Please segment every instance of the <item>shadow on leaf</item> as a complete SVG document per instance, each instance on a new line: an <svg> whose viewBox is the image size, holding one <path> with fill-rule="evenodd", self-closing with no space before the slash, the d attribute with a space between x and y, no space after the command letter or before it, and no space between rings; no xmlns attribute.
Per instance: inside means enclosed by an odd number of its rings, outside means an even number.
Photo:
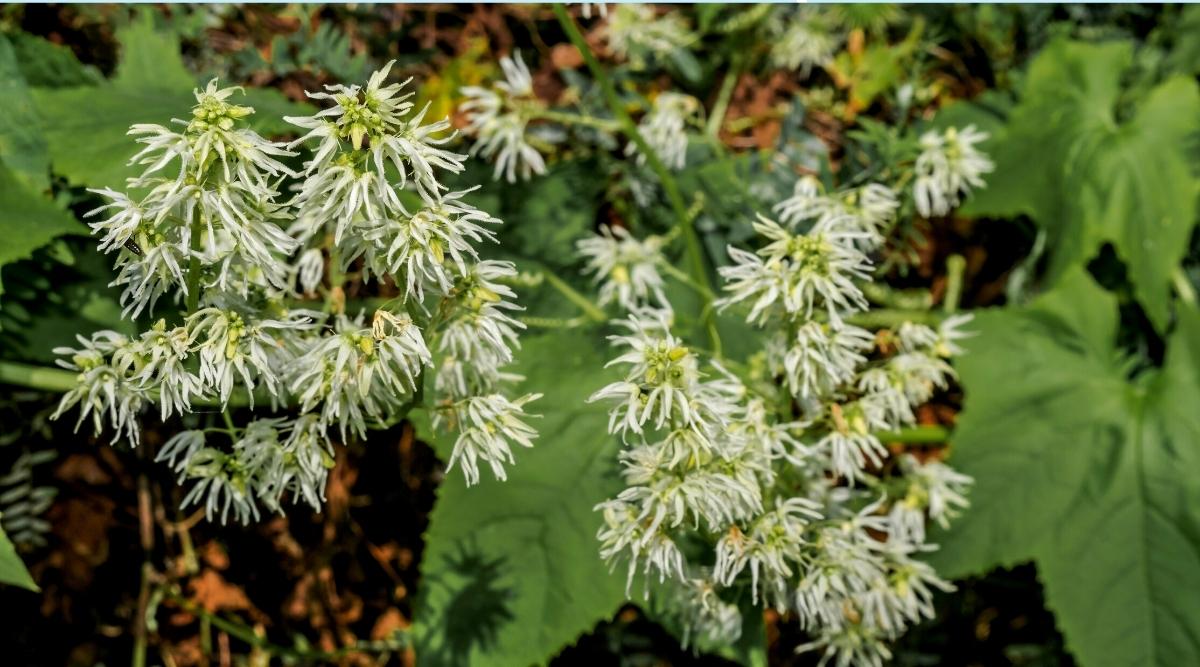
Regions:
<svg viewBox="0 0 1200 667"><path fill-rule="evenodd" d="M418 640L418 660L422 666L456 666L469 664L472 652L486 653L497 645L501 626L515 618L508 605L514 593L511 588L498 585L506 566L505 559L487 557L472 540L457 542L458 554L448 559L446 570L426 582L428 609L436 608L441 612L437 618L429 619L429 625Z"/></svg>

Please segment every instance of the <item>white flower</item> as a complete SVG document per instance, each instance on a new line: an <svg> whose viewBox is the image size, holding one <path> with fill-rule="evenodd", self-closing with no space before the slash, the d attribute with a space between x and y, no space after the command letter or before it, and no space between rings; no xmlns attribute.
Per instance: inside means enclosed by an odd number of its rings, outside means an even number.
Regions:
<svg viewBox="0 0 1200 667"><path fill-rule="evenodd" d="M510 314L521 309L514 303L516 296L511 287L499 281L512 279L516 274L516 268L509 262L487 260L471 266L466 276L458 280L451 291L450 312L438 346L443 365L438 377L438 389L456 399L471 395L492 393L499 381L513 378L500 373L500 367L512 361L514 349L519 347L518 332L526 326Z"/></svg>
<svg viewBox="0 0 1200 667"><path fill-rule="evenodd" d="M881 631L871 626L859 624L852 624L843 626L828 626L816 628L816 637L811 641L797 646L796 653L812 651L822 653L817 667L824 667L832 662L837 667L881 667L891 661L892 654L886 643L889 638Z"/></svg>
<svg viewBox="0 0 1200 667"><path fill-rule="evenodd" d="M291 144L296 146L315 139L319 142L311 157L305 164L305 178L294 202L299 222L296 230L305 239L327 226L333 229L338 245L351 227L371 227L386 219L411 215L396 193L411 181L425 205L439 205L445 187L437 179L435 168L457 173L462 171L465 156L442 148L454 135L436 136L450 128L450 122L445 119L426 124L424 120L428 105L412 116L411 93L400 94L407 82L383 85L394 60L371 76L366 87L337 85L327 87L328 93L306 93L314 99L333 101L334 105L308 117L286 117L287 121L309 131ZM389 167L400 178L396 188L388 181Z"/></svg>
<svg viewBox="0 0 1200 667"><path fill-rule="evenodd" d="M518 51L514 58L504 57L499 61L506 78L494 84L492 90L471 85L461 89L466 99L460 107L468 121L466 132L477 137L471 149L471 155L481 154L485 159L495 162L494 178L498 180L503 175L508 182L515 182L518 176L523 180L545 172L545 162L541 155L526 139L528 119L521 111L522 106L535 103L531 74Z"/></svg>
<svg viewBox="0 0 1200 667"><path fill-rule="evenodd" d="M698 393L699 373L695 356L667 329L665 314L649 312L636 315L617 323L630 331L630 335L617 335L608 337L615 345L630 348L607 365L624 364L628 366L624 380L609 385L590 396L589 401L614 398L624 401L612 409L612 424L620 428L627 426L635 433L640 433L652 417L655 429L670 424L680 428L692 428L703 435L705 418L718 413L719 403L705 405Z"/></svg>
<svg viewBox="0 0 1200 667"><path fill-rule="evenodd" d="M278 226L281 207L272 201L277 194L272 183L292 172L275 158L292 154L282 146L236 125L254 110L224 101L237 89L218 89L214 79L204 91L197 91L193 117L181 134L158 125L134 125L130 131L145 146L130 162L146 168L130 185L144 192L138 201L110 189L94 190L111 201L87 214L112 211L110 218L89 223L95 233L101 235L100 248L106 252L118 251L116 284L123 287L121 298L126 313L135 316L153 307L158 298L174 289L186 297L190 288L182 268L199 259L202 281L226 282L230 272L252 267L261 278L276 288L284 288L287 274L286 258L298 244ZM165 171L173 163L179 170L172 176Z"/></svg>
<svg viewBox="0 0 1200 667"><path fill-rule="evenodd" d="M607 4L603 2L580 2L582 16L586 19L591 19L594 11L597 17L607 17Z"/></svg>
<svg viewBox="0 0 1200 667"><path fill-rule="evenodd" d="M157 388L161 418L165 421L171 414L191 412L191 397L205 395L206 389L200 377L187 368L186 363L191 355L194 338L187 327L175 327L167 331L164 320L159 320L150 330L143 333L138 343L117 349L113 355L113 364L131 374L132 378L148 390Z"/></svg>
<svg viewBox="0 0 1200 667"><path fill-rule="evenodd" d="M868 464L878 468L889 453L872 431L884 430L888 425L881 409L870 401L860 400L844 405L833 404L830 408L830 419L833 428L817 442L813 449L828 456L830 468L834 473L853 483Z"/></svg>
<svg viewBox="0 0 1200 667"><path fill-rule="evenodd" d="M614 302L627 311L633 311L641 307L653 305L666 306L667 300L663 292L664 282L658 271L659 263L665 261L661 251L666 239L652 235L643 240L636 239L624 228L602 225L598 235L576 242L577 251L587 260L585 272L594 274L594 281L601 285L599 302L601 306Z"/></svg>
<svg viewBox="0 0 1200 667"><path fill-rule="evenodd" d="M608 46L618 55L644 65L644 60L649 57L663 58L670 55L673 51L685 47L696 39L682 15L672 11L659 15L653 7L640 4L618 4L608 17L604 29L608 39Z"/></svg>
<svg viewBox="0 0 1200 667"><path fill-rule="evenodd" d="M253 390L259 381L273 397L279 399L282 387L279 370L290 357L279 338L289 333L310 330L319 314L308 311L293 311L284 319L248 320L239 312L211 307L198 310L186 319L190 338L197 341L200 360L200 378L205 386L215 391L223 405L228 403L236 380L240 380L248 390L250 400L253 405Z"/></svg>
<svg viewBox="0 0 1200 667"><path fill-rule="evenodd" d="M946 215L954 207L958 206L962 197L970 193L971 189L986 186L981 176L994 170L994 164L974 146L987 139L988 133L978 131L972 124L962 129L950 128L941 133L930 130L920 137L921 152L915 163L916 176L913 185L913 195L918 212L925 217Z"/></svg>
<svg viewBox="0 0 1200 667"><path fill-rule="evenodd" d="M365 258L368 270L380 275L392 275L398 285L403 285L405 300L414 298L419 302L424 300L425 290L430 287L439 294L448 294L456 276L466 276L470 270L469 263L479 259L475 245L484 241L496 241L494 233L483 225L496 225L501 221L461 200L470 191L447 193L438 203L425 207L410 217L387 218L365 229L361 237L346 239L345 260L351 261L361 256Z"/></svg>
<svg viewBox="0 0 1200 667"><path fill-rule="evenodd" d="M114 445L123 435L131 445L136 446L140 438L140 425L136 417L150 397L142 383L129 376L132 369L120 369L110 364L108 357L131 343L127 338L113 331L99 331L89 339L77 335L81 348L58 347L53 350L57 355L69 355L68 359L58 359L55 363L66 369L78 372L77 385L63 396L51 419L56 419L72 407L78 404L80 412L76 425L76 430L90 414L94 433L98 435L103 429L105 415L114 433L112 440Z"/></svg>
<svg viewBox="0 0 1200 667"><path fill-rule="evenodd" d="M747 321L763 324L772 312L783 311L787 316L811 319L815 308L824 308L834 326L841 326L843 314L866 309L868 304L855 281L868 279L871 267L865 256L853 246L861 234L842 231L823 231L800 235L793 234L776 223L760 215L753 228L773 242L754 254L730 246L729 251L734 264L718 270L726 282L724 288L732 294L718 301L721 308L744 300L753 303Z"/></svg>
<svg viewBox="0 0 1200 667"><path fill-rule="evenodd" d="M770 55L771 64L775 67L800 71L803 76L808 76L812 67L823 67L832 62L839 40L829 33L829 29L821 24L812 13L798 13L789 17L782 31L771 44Z"/></svg>
<svg viewBox="0 0 1200 667"><path fill-rule="evenodd" d="M173 470L179 474L181 481L186 475L187 468L191 460L206 444L205 432L201 430L188 430L177 433L169 439L155 457L155 461L167 463Z"/></svg>
<svg viewBox="0 0 1200 667"><path fill-rule="evenodd" d="M700 107L699 101L689 95L667 92L663 92L655 98L652 109L643 117L638 126L638 132L654 152L660 157L667 168L675 170L681 169L685 166L688 141L685 128L688 118L694 115ZM635 156L639 165L645 164L646 156L642 154L637 145L631 142L625 147L625 155Z"/></svg>
<svg viewBox="0 0 1200 667"><path fill-rule="evenodd" d="M957 344L960 340L973 336L974 332L964 331L963 327L973 321L973 315L968 313L951 316L947 318L940 323L937 330L937 338L932 350L935 355L942 358L948 358L964 354L964 349Z"/></svg>
<svg viewBox="0 0 1200 667"><path fill-rule="evenodd" d="M903 352L918 352L930 349L938 342L938 335L935 330L923 324L905 321L896 329L896 337L898 348Z"/></svg>
<svg viewBox="0 0 1200 667"><path fill-rule="evenodd" d="M887 364L889 371L898 383L902 391L912 406L916 406L926 402L932 397L935 390L947 388L949 379L954 377L954 372L947 362L931 355L922 353L904 353L892 357Z"/></svg>
<svg viewBox="0 0 1200 667"><path fill-rule="evenodd" d="M308 412L320 407L320 423L324 428L336 423L344 439L348 427L360 436L365 436L366 418L381 419L401 404L404 398L416 391L417 379L423 368L431 366L432 360L419 329L405 313L394 317L369 329L362 328L360 322L344 317L337 318L335 335L314 339L303 353L295 359L290 373L289 388L298 398L303 411Z"/></svg>
<svg viewBox="0 0 1200 667"><path fill-rule="evenodd" d="M948 527L949 521L970 505L965 494L973 481L971 477L957 472L939 461L930 460L923 463L911 455L906 454L899 458L908 486L904 496L894 501L890 514L895 527L892 533L896 538L918 544L925 540L925 517L937 522L944 528Z"/></svg>
<svg viewBox="0 0 1200 667"><path fill-rule="evenodd" d="M704 578L690 578L683 582L671 582L666 603L669 607L666 613L683 627L681 645L685 648L703 645L728 646L737 642L741 635L743 622L738 606L721 599L717 594L717 583Z"/></svg>
<svg viewBox="0 0 1200 667"><path fill-rule="evenodd" d="M487 462L498 480L507 479L504 463L515 464L511 448L513 443L530 449L537 432L523 420L529 417L524 410L524 405L540 398L542 394L528 394L512 401L498 393L466 399L453 405L453 420L458 423L459 434L454 446L447 469L452 470L456 464L460 464L468 486L475 484L479 479L478 461Z"/></svg>
<svg viewBox="0 0 1200 667"><path fill-rule="evenodd" d="M813 231L846 231L856 234L854 245L865 252L878 248L884 241L886 232L894 222L899 203L895 192L889 187L875 183L827 194L822 194L820 182L814 176L805 176L797 180L792 196L782 201L773 208L784 224L794 229L803 221L813 220Z"/></svg>
<svg viewBox="0 0 1200 667"><path fill-rule="evenodd" d="M915 422L913 408L904 389L904 383L885 367L876 367L864 371L860 376L857 383L857 389L863 393L862 401L872 404L880 411L889 428L896 429Z"/></svg>
<svg viewBox="0 0 1200 667"><path fill-rule="evenodd" d="M773 209L783 223L794 228L801 221L821 217L827 210L828 200L822 193L822 186L819 180L810 174L799 178L794 183L792 195L775 205Z"/></svg>
<svg viewBox="0 0 1200 667"><path fill-rule="evenodd" d="M316 248L309 248L302 253L296 263L295 268L296 282L300 292L307 294L314 293L324 277L325 269L325 261L322 251Z"/></svg>
<svg viewBox="0 0 1200 667"><path fill-rule="evenodd" d="M874 337L866 330L848 325L836 330L826 324L810 321L797 327L795 337L790 341L781 337L772 338L767 345L768 363L784 378L791 393L799 398L807 399L826 395L853 378L858 369L866 360L865 353L874 347Z"/></svg>

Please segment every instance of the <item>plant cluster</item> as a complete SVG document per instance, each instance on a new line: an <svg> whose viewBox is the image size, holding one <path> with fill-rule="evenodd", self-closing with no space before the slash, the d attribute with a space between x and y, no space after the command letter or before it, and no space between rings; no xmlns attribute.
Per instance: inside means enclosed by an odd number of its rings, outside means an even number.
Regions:
<svg viewBox="0 0 1200 667"><path fill-rule="evenodd" d="M598 535L605 559L626 562L630 585L638 571L686 591L693 599L675 610L687 635L710 647L735 642L742 631L738 594L748 588L751 601L795 613L814 640L805 646L840 664L880 664L891 657L886 644L910 625L933 615L933 593L951 588L919 555L934 548L926 541L925 520L945 524L965 507L970 479L935 459L888 452L880 436L916 424L915 411L955 377L948 360L958 354L969 315L950 316L935 327L913 322L875 331L854 325L855 316L870 310L860 285L872 279L871 254L881 248L901 206L895 188L875 183L825 193L817 178L801 176L792 195L774 207L780 221L760 215L753 228L766 243L754 253L730 246L731 263L719 269L726 295L715 304L722 309L746 308L746 321L764 330L761 349L743 363L703 354L672 333L672 314L659 270L669 266L656 236L641 242L620 229L578 243L601 287L601 303L614 301L631 314L619 323L627 332L610 338L622 353L611 361L624 375L591 398L612 404L608 429L628 445L621 455L626 489L600 506L606 523ZM952 129L921 135L910 194L921 210L927 201L958 203L992 166L974 147L978 132Z"/></svg>
<svg viewBox="0 0 1200 667"><path fill-rule="evenodd" d="M237 88L220 88L215 80L196 92L192 119L176 121L178 128L137 124L129 130L144 147L130 161L144 169L124 190L96 190L110 201L89 214L102 251L114 253L123 309L131 317L155 310L164 295L177 308L135 337L105 330L80 338L80 348L59 348L60 365L78 374L78 385L63 396L56 417L75 407L98 434L107 424L114 440L138 445L141 412L155 404L163 421L180 414L203 423L201 406L217 407L225 421L179 431L156 453L191 487L183 504L202 504L208 515L245 522L260 518L260 508L278 512L287 497L320 510L335 440L365 436L367 429L396 421L424 402L428 385L436 423L459 434L449 466L460 467L469 485L477 481L481 464L503 479L515 446L530 447L536 432L527 424L524 406L538 396L507 397L503 388L522 324L515 319L515 293L503 282L517 273L512 263L481 259L476 246L495 239L492 228L501 222L465 201L469 191L448 191L438 172L461 173L466 156L447 149L449 121L425 122L425 109L415 110L403 83L388 83L390 65L374 73L364 87L336 85L308 96L328 106L311 116L286 118L304 133L289 145L268 140L243 124L254 109L231 102ZM360 277L393 286L398 295L368 312L347 302L342 286L351 265L360 266ZM273 414L235 425L228 408L241 403ZM294 171L284 162L302 145L310 148L302 167Z"/></svg>

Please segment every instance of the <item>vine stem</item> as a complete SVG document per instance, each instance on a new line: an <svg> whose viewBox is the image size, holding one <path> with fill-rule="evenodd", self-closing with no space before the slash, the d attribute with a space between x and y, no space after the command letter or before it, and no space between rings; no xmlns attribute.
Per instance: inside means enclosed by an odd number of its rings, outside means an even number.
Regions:
<svg viewBox="0 0 1200 667"><path fill-rule="evenodd" d="M547 109L535 109L524 112L527 118L533 120L545 120L567 125L576 125L593 128L608 132L619 132L621 128L620 123L611 119L594 117L589 115L554 111Z"/></svg>
<svg viewBox="0 0 1200 667"><path fill-rule="evenodd" d="M689 272L698 284L709 286L710 282L700 242L692 220L677 182L653 149L638 131L637 127L621 102L610 78L591 50L576 23L562 3L555 3L552 10L570 40L580 53L596 81L600 85L610 109L617 121L623 134L637 147L651 169L657 176L676 218L676 224L684 241L689 265ZM708 307L710 299L705 298L704 316L714 350L719 354L721 347L712 318L712 310Z"/></svg>
<svg viewBox="0 0 1200 667"><path fill-rule="evenodd" d="M591 320L597 322L604 322L607 318L605 312L552 272L546 270L543 275L547 283L575 305Z"/></svg>
<svg viewBox="0 0 1200 667"><path fill-rule="evenodd" d="M886 443L896 443L918 445L934 445L947 443L951 437L950 429L941 425L921 425L895 431L875 433L880 441Z"/></svg>
<svg viewBox="0 0 1200 667"><path fill-rule="evenodd" d="M726 74L707 122L706 131L711 138L717 139L722 128L737 81L741 74L743 58L740 53L734 55L730 68Z"/></svg>
<svg viewBox="0 0 1200 667"><path fill-rule="evenodd" d="M965 258L957 253L946 258L947 278L947 285L943 301L943 310L948 316L957 312L961 300L966 262Z"/></svg>
<svg viewBox="0 0 1200 667"><path fill-rule="evenodd" d="M199 254L202 231L202 218L198 215L192 223L189 246L191 256L189 260L188 272L186 278L186 307L188 314L194 313L198 306L199 300L199 286L201 267Z"/></svg>
<svg viewBox="0 0 1200 667"><path fill-rule="evenodd" d="M75 389L78 385L78 373L64 369L34 365L8 361L0 361L0 385L11 385L49 392L64 393ZM238 390L231 396L227 407L243 407L250 405L249 396L244 391ZM222 406L218 398L192 398L192 406L209 407L218 407ZM270 397L262 396L261 400L266 401Z"/></svg>

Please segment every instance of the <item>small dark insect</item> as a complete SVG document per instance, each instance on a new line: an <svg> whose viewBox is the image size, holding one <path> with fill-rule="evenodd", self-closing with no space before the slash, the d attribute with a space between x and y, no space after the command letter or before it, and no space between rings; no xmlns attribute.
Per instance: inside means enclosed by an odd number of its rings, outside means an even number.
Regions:
<svg viewBox="0 0 1200 667"><path fill-rule="evenodd" d="M136 255L141 256L144 254L138 245L133 239L129 239L124 243L124 247Z"/></svg>

